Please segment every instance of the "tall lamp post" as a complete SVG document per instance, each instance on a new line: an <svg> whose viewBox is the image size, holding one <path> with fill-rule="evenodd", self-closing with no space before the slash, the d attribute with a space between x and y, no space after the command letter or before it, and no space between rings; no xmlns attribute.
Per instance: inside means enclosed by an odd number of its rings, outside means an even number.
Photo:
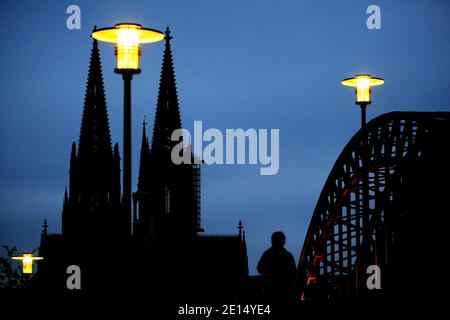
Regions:
<svg viewBox="0 0 450 320"><path fill-rule="evenodd" d="M123 128L123 202L125 211L131 220L131 186L132 182L131 177L131 99L131 82L133 75L141 72L138 65L141 54L141 48L140 44L156 42L164 39L164 34L159 30L144 28L139 24L133 23L120 23L112 27L97 29L95 27L91 35L96 40L112 43L115 43L114 53L117 59L117 65L115 69L115 73L121 74L124 82L124 105Z"/></svg>
<svg viewBox="0 0 450 320"><path fill-rule="evenodd" d="M373 77L367 74L360 74L350 78L348 78L341 81L341 85L355 87L356 103L361 109L361 128L363 136L362 143L362 149L360 154L361 160L361 198L362 206L360 214L362 214L362 227L360 224L360 220L356 218L356 224L362 231L362 246L369 246L371 237L369 227L369 209L370 204L369 183L369 165L368 142L368 134L366 126L366 109L368 104L371 104L371 87L381 85L385 82L382 78ZM365 271L368 261L368 257L359 256L357 260L356 269L356 291L358 296L359 288L363 287L361 276ZM356 239L358 246L359 242L359 235ZM362 252L366 252L369 250L362 250Z"/></svg>

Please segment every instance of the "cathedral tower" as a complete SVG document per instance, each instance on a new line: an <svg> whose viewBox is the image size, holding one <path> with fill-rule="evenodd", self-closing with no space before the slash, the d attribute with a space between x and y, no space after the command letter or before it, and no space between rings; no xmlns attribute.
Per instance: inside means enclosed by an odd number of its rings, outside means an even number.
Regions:
<svg viewBox="0 0 450 320"><path fill-rule="evenodd" d="M62 233L65 238L74 239L98 239L98 241L106 241L111 238L125 238L130 229L126 224L126 218L121 208L120 189L120 160L118 144L112 149L108 116L103 81L99 51L97 41L94 39L91 54L80 132L78 146L73 141L70 159L69 193L65 193L62 217Z"/></svg>
<svg viewBox="0 0 450 320"><path fill-rule="evenodd" d="M141 154L138 184L138 190L135 196L138 203L138 214L135 223L137 233L150 242L152 238L157 241L175 237L179 239L194 239L200 230L200 218L199 165L191 164L174 164L171 158L171 151L178 141L171 141L173 130L182 129L170 40L172 39L167 27L165 39L165 48L162 65L151 146L150 147L144 126L141 149Z"/></svg>

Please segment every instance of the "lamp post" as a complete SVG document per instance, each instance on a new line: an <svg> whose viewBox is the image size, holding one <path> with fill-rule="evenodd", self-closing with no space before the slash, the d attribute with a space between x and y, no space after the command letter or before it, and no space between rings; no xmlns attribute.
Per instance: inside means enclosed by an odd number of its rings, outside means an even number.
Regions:
<svg viewBox="0 0 450 320"><path fill-rule="evenodd" d="M367 74L360 74L351 78L347 78L341 81L341 85L355 87L356 101L355 103L359 105L361 109L361 127L365 129L366 123L366 109L368 104L371 104L370 95L371 97L371 87L381 85L385 82L382 78L373 77Z"/></svg>
<svg viewBox="0 0 450 320"><path fill-rule="evenodd" d="M361 211L357 213L362 214L362 226L360 219L356 219L356 224L362 232L362 242L361 246L370 246L371 237L369 227L370 194L369 191L369 165L368 142L368 134L366 126L366 113L367 105L371 103L371 87L381 85L385 82L382 78L373 77L367 74L360 74L350 78L348 78L341 81L341 85L355 87L356 103L361 109L361 128L363 136L362 141L362 145L360 154L361 162L360 174L361 188ZM358 290L364 286L362 276L368 264L368 256L361 256L357 253L358 256L356 266L356 295L358 296ZM357 236L356 240L357 248L360 243L359 236ZM362 252L367 252L368 250L363 249Z"/></svg>
<svg viewBox="0 0 450 320"><path fill-rule="evenodd" d="M22 273L26 275L32 274L33 272L33 261L37 260L41 260L45 259L43 257L35 256L34 257L32 253L23 253L22 256L15 256L11 258L14 260L20 260L22 264Z"/></svg>
<svg viewBox="0 0 450 320"><path fill-rule="evenodd" d="M115 73L121 74L124 82L124 105L123 128L123 201L125 213L131 218L131 128L131 82L133 75L142 72L139 68L139 59L141 55L141 48L140 44L156 42L164 39L164 34L160 31L153 29L143 28L140 24L132 23L120 23L112 27L97 29L95 27L91 35L96 40L107 42L115 43L114 53L117 59L117 65L115 69Z"/></svg>

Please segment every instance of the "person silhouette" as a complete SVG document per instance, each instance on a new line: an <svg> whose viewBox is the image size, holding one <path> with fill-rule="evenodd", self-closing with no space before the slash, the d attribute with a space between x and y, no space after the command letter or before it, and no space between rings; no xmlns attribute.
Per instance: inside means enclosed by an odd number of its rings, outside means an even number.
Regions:
<svg viewBox="0 0 450 320"><path fill-rule="evenodd" d="M258 272L264 276L266 281L264 290L264 294L268 300L276 302L289 302L293 300L294 296L294 290L295 274L296 270L295 261L292 254L284 248L286 241L286 237L282 231L278 231L273 233L271 237L272 247L265 251L258 262L257 268Z"/></svg>

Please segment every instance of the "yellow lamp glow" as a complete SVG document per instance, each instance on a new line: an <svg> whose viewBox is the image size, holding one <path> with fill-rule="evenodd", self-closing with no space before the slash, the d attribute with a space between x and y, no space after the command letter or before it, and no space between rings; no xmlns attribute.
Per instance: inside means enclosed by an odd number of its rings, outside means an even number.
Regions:
<svg viewBox="0 0 450 320"><path fill-rule="evenodd" d="M143 28L140 24L130 23L122 23L114 25L114 27L98 29L94 30L91 36L95 39L101 41L115 43L115 55L117 58L117 66L116 71L120 73L120 70L128 70L132 71L135 70L139 74L139 59L141 55L141 48L140 44L145 43L150 43L159 41L164 38L164 34L160 31L153 29Z"/></svg>
<svg viewBox="0 0 450 320"><path fill-rule="evenodd" d="M33 261L36 260L41 260L44 258L42 257L34 256L30 253L23 253L22 256L18 257L12 257L13 260L21 260L22 262L22 272L25 274L32 274L33 272Z"/></svg>
<svg viewBox="0 0 450 320"><path fill-rule="evenodd" d="M360 74L352 78L348 78L341 81L341 84L347 86L355 87L356 100L356 104L370 104L371 102L370 98L371 94L371 87L381 85L385 82L382 78L377 78L367 74Z"/></svg>

